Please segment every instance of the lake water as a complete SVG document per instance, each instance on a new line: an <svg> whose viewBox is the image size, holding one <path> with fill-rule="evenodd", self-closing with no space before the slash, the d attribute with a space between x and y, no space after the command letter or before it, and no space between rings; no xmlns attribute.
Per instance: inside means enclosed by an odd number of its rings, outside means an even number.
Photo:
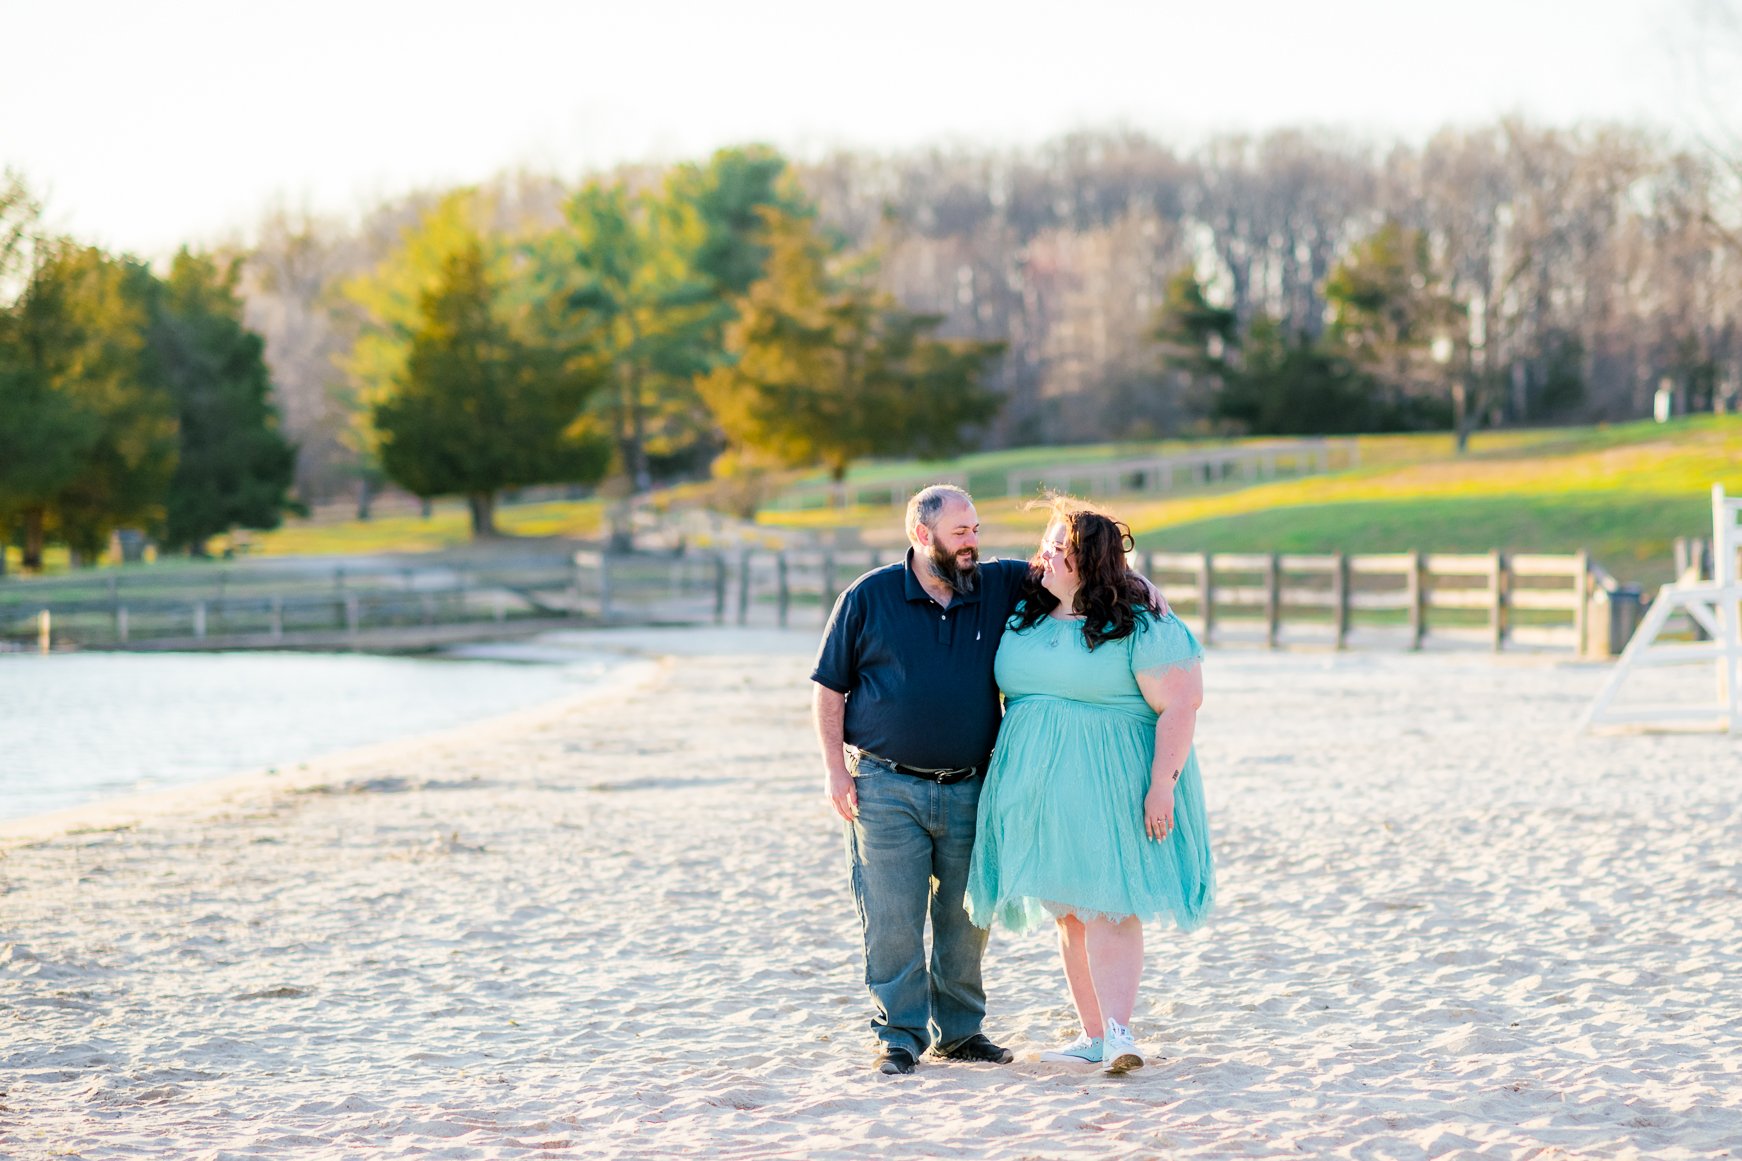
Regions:
<svg viewBox="0 0 1742 1161"><path fill-rule="evenodd" d="M566 697L608 681L622 658L511 644L440 659L292 653L0 655L0 818L24 817L127 794L184 785L252 769L286 766L335 751L455 726Z"/></svg>

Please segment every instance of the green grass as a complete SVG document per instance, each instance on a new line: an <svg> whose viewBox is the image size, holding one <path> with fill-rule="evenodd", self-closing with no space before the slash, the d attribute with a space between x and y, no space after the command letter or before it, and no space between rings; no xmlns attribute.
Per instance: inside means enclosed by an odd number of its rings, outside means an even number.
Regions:
<svg viewBox="0 0 1742 1161"><path fill-rule="evenodd" d="M1141 548L1183 551L1304 552L1489 551L1573 552L1583 547L1621 580L1653 585L1671 578L1673 538L1710 536L1709 487L1720 482L1731 494L1742 494L1742 416L1702 416L1662 425L1649 423L1479 434L1461 458L1445 434L1361 437L1359 468L1333 474L1200 491L1171 498L1113 497L1105 505L1132 525ZM836 510L766 513L764 522L784 527L852 527L871 542L900 541L899 519L886 504ZM1038 535L1043 516L1022 510L1016 501L1000 499L980 502L984 542L1000 546L1025 544ZM1083 449L1024 449L1075 458Z"/></svg>
<svg viewBox="0 0 1742 1161"><path fill-rule="evenodd" d="M413 514L380 516L367 521L352 520L340 523L289 522L279 530L248 534L248 554L262 557L434 552L472 544L468 510L459 502L437 503L430 517ZM591 537L599 534L603 520L603 503L596 500L557 501L499 507L496 514L498 529L507 537Z"/></svg>

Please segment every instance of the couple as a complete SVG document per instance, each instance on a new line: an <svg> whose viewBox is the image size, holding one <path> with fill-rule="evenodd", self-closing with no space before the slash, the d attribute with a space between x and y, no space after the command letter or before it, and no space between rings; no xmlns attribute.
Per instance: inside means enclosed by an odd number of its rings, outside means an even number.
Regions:
<svg viewBox="0 0 1742 1161"><path fill-rule="evenodd" d="M1201 695L1200 646L1147 581L1126 566L1129 531L1103 514L1058 499L1034 561L977 560L978 521L971 498L959 488L937 484L914 495L907 506L908 559L861 576L835 603L813 673L813 708L831 803L846 822L852 888L861 923L881 1073L909 1073L928 1046L945 1059L1008 1063L1014 1055L985 1036L980 962L992 920L1026 931L1050 916L1057 924L1066 983L1081 1022L1081 1035L1041 1060L1093 1064L1112 1074L1143 1066L1128 1028L1143 964L1143 919L1170 917L1184 929L1200 923L1212 903L1212 868L1192 732ZM933 935L929 963L923 939L928 913Z"/></svg>

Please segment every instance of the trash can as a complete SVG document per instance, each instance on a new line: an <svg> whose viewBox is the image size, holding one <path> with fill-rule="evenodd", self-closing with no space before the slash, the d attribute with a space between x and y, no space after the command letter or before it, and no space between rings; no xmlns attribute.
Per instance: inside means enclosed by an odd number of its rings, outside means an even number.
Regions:
<svg viewBox="0 0 1742 1161"><path fill-rule="evenodd" d="M1586 655L1599 658L1617 656L1622 652L1641 621L1645 607L1640 586L1620 584L1612 588L1600 587L1592 594Z"/></svg>

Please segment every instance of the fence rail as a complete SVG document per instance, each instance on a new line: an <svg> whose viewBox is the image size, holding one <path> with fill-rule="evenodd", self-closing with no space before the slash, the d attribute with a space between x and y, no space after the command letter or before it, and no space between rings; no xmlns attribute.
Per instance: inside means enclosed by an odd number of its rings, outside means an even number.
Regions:
<svg viewBox="0 0 1742 1161"><path fill-rule="evenodd" d="M0 644L13 649L41 647L45 628L54 642L90 647L124 647L168 640L200 644L295 645L299 634L358 635L372 629L484 625L567 617L594 623L763 624L822 623L838 594L861 573L890 562L889 550L748 550L618 555L582 550L564 564L507 572L393 569L363 587L354 573L344 580L268 591L256 583L172 594L112 589L102 595L43 602L19 592L0 596ZM1289 554L1141 552L1133 558L1206 644L1315 645L1389 644L1419 650L1432 639L1463 640L1498 650L1527 645L1611 655L1625 645L1625 632L1617 640L1602 571L1586 554Z"/></svg>

